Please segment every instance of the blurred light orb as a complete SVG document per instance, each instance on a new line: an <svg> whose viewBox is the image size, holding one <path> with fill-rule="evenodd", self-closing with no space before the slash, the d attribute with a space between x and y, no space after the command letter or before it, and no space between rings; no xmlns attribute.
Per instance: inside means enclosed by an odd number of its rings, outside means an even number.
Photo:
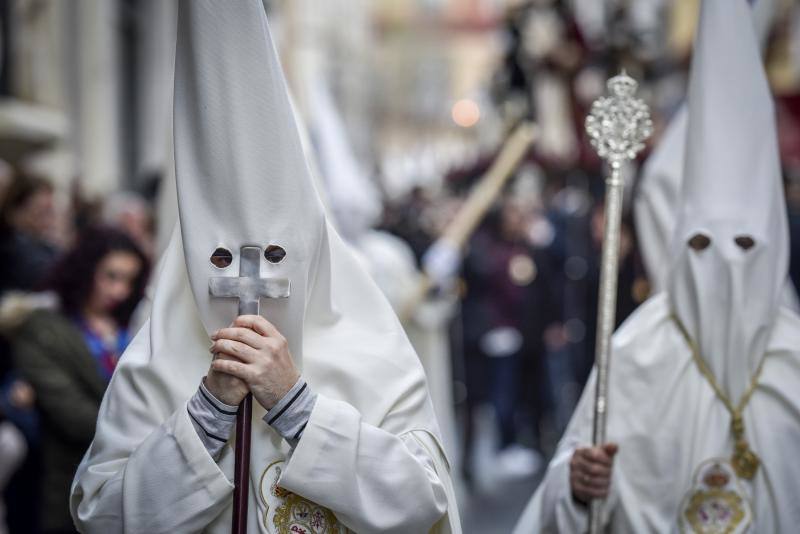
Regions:
<svg viewBox="0 0 800 534"><path fill-rule="evenodd" d="M461 99L454 104L452 110L452 119L459 127L468 128L473 126L480 120L480 109L476 102L470 99Z"/></svg>
<svg viewBox="0 0 800 534"><path fill-rule="evenodd" d="M565 261L564 268L564 272L567 278L572 281L580 281L588 274L588 264L586 260L579 256L571 256Z"/></svg>
<svg viewBox="0 0 800 534"><path fill-rule="evenodd" d="M571 318L566 321L564 325L567 340L572 343L579 343L584 340L586 333L586 326L584 322L577 318Z"/></svg>
<svg viewBox="0 0 800 534"><path fill-rule="evenodd" d="M511 280L515 285L523 287L528 285L537 277L537 268L533 260L528 255L522 254L516 254L511 259L508 266L509 276Z"/></svg>

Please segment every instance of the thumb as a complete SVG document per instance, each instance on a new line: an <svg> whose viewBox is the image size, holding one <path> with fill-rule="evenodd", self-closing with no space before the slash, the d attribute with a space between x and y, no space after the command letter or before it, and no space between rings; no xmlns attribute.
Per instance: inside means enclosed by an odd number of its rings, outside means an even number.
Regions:
<svg viewBox="0 0 800 534"><path fill-rule="evenodd" d="M614 443L608 443L602 446L604 452L610 457L608 458L613 458L618 451L618 445Z"/></svg>

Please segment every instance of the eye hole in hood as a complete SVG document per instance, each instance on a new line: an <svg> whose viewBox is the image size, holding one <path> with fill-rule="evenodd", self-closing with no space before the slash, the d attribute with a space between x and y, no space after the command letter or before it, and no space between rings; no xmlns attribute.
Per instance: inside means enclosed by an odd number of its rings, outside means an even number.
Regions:
<svg viewBox="0 0 800 534"><path fill-rule="evenodd" d="M751 249L755 244L754 240L751 236L743 235L735 237L734 241L736 244L738 246L745 251Z"/></svg>
<svg viewBox="0 0 800 534"><path fill-rule="evenodd" d="M272 264L276 264L280 263L284 259L286 255L286 251L281 247L277 245L268 245L265 249L264 256L267 261Z"/></svg>
<svg viewBox="0 0 800 534"><path fill-rule="evenodd" d="M691 248L696 251L700 251L706 249L711 243L711 239L704 234L698 233L693 236L689 239L687 244Z"/></svg>
<svg viewBox="0 0 800 534"><path fill-rule="evenodd" d="M215 249L210 258L210 262L216 267L221 269L229 267L231 265L233 258L231 251L222 247L218 247L220 248Z"/></svg>

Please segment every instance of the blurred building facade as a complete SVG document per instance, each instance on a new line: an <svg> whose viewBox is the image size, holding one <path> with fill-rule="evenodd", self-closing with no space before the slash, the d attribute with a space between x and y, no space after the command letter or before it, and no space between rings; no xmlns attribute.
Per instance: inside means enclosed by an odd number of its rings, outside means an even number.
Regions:
<svg viewBox="0 0 800 534"><path fill-rule="evenodd" d="M167 159L170 120L171 76L174 54L176 2L152 0L78 0L67 2L40 0L5 0L0 5L3 21L3 114L11 113L18 105L26 106L25 119L15 128L5 128L2 156L15 164L52 179L64 187L78 185L90 197L104 195L119 189L135 187L149 173L162 172ZM19 148L4 140L18 136L27 129L39 131L40 142Z"/></svg>

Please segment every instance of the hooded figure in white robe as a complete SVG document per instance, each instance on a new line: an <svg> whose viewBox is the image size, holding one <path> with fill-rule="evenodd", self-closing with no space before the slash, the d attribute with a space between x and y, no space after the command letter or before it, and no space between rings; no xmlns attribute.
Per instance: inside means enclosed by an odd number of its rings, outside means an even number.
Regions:
<svg viewBox="0 0 800 534"><path fill-rule="evenodd" d="M289 298L261 300L261 312L286 339L294 362L316 399L299 441L285 438L263 420L266 410L254 400L249 488L248 532L460 532L457 509L423 370L388 303L327 221L304 158L284 80L261 0L187 0L180 2L175 91L175 148L180 221L160 265L150 318L120 360L101 407L94 440L76 473L70 506L77 528L86 533L229 532L231 525L234 453L232 439L213 457L188 409L212 360L209 335L229 324L236 314L236 300L211 297L208 279L238 276L241 246L260 247L259 277L290 282ZM228 266L208 260L219 247L232 253ZM277 246L286 256L269 256Z"/></svg>
<svg viewBox="0 0 800 534"><path fill-rule="evenodd" d="M684 103L672 118L657 147L646 161L633 205L638 242L650 284L652 295L665 290L669 271L672 240L677 221L680 191L684 171L687 130L687 107ZM765 48L776 11L776 0L754 0L753 5L753 19L761 48ZM800 310L800 302L791 281L787 280L783 298L783 303L796 311Z"/></svg>
<svg viewBox="0 0 800 534"><path fill-rule="evenodd" d="M780 304L788 266L788 234L775 127L774 109L746 0L703 0L690 82L685 170L669 277L664 291L649 300L626 321L614 335L608 397L608 442L619 444L602 517L609 533L659 532L750 533L792 532L800 522L800 465L793 459L800 448L800 316ZM596 377L594 372L542 483L517 525L515 532L586 532L589 508L575 500L570 483L570 461L576 449L590 444ZM760 459L760 466L750 472L737 461L737 442ZM723 398L736 408L745 400L737 426L743 433L734 439L733 417Z"/></svg>

